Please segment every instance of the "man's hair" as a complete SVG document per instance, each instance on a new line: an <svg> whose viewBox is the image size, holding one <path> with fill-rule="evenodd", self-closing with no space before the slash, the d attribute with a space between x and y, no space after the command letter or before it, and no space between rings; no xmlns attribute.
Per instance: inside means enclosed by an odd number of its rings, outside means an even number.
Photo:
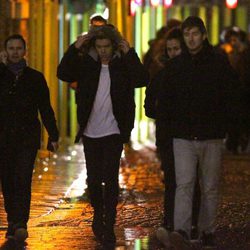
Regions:
<svg viewBox="0 0 250 250"><path fill-rule="evenodd" d="M182 33L186 28L190 29L194 27L197 27L200 31L203 34L207 33L206 27L205 27L204 23L200 17L194 16L190 16L184 20L181 26Z"/></svg>
<svg viewBox="0 0 250 250"><path fill-rule="evenodd" d="M8 37L7 38L4 42L4 46L5 50L7 47L7 43L11 40L21 40L24 46L24 49L26 49L26 43L23 37L19 34L14 34Z"/></svg>
<svg viewBox="0 0 250 250"><path fill-rule="evenodd" d="M100 15L96 15L92 17L91 16L90 21L91 26L95 21L99 22L103 22L104 26L105 25L107 24L107 20L105 19Z"/></svg>
<svg viewBox="0 0 250 250"><path fill-rule="evenodd" d="M181 21L177 19L172 18L168 20L167 21L167 25L166 26L168 32L170 29L180 27L182 23Z"/></svg>
<svg viewBox="0 0 250 250"><path fill-rule="evenodd" d="M95 46L95 41L98 39L107 39L111 40L113 48L115 51L118 47L118 44L121 42L122 38L121 34L119 32L116 28L116 27L108 25L103 25L105 26L92 27L88 33L91 37L91 41L90 42L93 47Z"/></svg>

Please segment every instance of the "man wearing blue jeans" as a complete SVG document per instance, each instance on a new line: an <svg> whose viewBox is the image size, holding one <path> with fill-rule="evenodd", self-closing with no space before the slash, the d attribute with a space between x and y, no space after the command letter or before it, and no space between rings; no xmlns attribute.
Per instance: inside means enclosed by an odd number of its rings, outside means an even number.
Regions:
<svg viewBox="0 0 250 250"><path fill-rule="evenodd" d="M169 237L171 245L176 249L183 250L193 248L189 241L190 237L192 217L192 203L194 187L197 175L198 175L201 189L201 201L198 225L199 236L204 246L214 247L216 245L214 237L216 212L218 201L218 186L219 182L222 151L222 142L226 135L228 123L236 124L237 120L237 111L239 108L239 97L237 88L238 82L237 76L224 56L217 53L207 40L207 32L203 22L199 17L190 16L183 22L181 27L183 36L187 49L183 51L181 55L169 61L167 67L167 71L163 73L160 82L161 88L157 110L157 118L159 123L167 124L167 128L173 139L173 144L176 178L176 186L174 221L174 230ZM159 131L159 134L164 135L164 131ZM199 167L197 172L197 163Z"/></svg>

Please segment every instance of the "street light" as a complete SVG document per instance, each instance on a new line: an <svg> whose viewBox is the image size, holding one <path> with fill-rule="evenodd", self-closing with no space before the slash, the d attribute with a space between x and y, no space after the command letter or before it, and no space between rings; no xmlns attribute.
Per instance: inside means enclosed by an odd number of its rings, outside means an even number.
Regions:
<svg viewBox="0 0 250 250"><path fill-rule="evenodd" d="M152 0L150 1L152 6L154 7L158 7L160 3L160 0Z"/></svg>
<svg viewBox="0 0 250 250"><path fill-rule="evenodd" d="M227 8L234 9L237 7L238 1L239 0L226 0L226 4Z"/></svg>
<svg viewBox="0 0 250 250"><path fill-rule="evenodd" d="M173 3L173 0L164 0L164 6L167 8L171 7Z"/></svg>

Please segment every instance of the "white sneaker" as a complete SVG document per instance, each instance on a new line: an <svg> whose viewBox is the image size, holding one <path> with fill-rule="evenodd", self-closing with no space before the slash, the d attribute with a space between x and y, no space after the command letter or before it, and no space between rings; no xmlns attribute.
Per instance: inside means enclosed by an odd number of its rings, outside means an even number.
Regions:
<svg viewBox="0 0 250 250"><path fill-rule="evenodd" d="M169 236L169 231L163 227L159 227L156 232L156 236L159 241L165 246L163 247L170 248L171 246Z"/></svg>

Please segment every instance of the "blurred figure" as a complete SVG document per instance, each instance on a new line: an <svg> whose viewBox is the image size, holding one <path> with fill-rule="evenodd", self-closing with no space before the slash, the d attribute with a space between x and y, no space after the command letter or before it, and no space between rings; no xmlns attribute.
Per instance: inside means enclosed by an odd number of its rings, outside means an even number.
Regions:
<svg viewBox="0 0 250 250"><path fill-rule="evenodd" d="M171 29L175 27L179 27L181 23L181 21L175 19L171 19L167 21L167 25L163 27L159 30L158 31L156 35L156 38L150 41L149 42L149 49L145 55L144 54L143 62L145 66L148 70L150 74L150 79L152 79L160 70L164 68L164 63L161 61L165 54L165 37L168 31Z"/></svg>
<svg viewBox="0 0 250 250"><path fill-rule="evenodd" d="M157 150L159 153L161 161L161 167L164 172L165 193L164 198L164 216L162 226L157 229L156 234L159 241L163 243L165 247L170 247L168 236L170 232L174 230L174 204L176 184L175 179L174 157L173 152L173 138L168 134L167 127L165 130L165 136L159 136L158 132L159 126L156 119L157 128L156 129L156 140ZM185 45L183 40L183 36L180 28L171 28L167 33L165 43L165 58L161 61L166 64L168 60L174 58L180 54L185 49ZM156 118L157 98L161 90L160 87L160 83L156 80L158 73L153 80L148 86L146 90L146 95L144 107L147 116L154 119ZM199 183L196 183L194 195L193 209L192 232L192 238L195 239L198 237L197 232L197 226L199 211L200 198ZM161 130L164 128L160 128Z"/></svg>
<svg viewBox="0 0 250 250"><path fill-rule="evenodd" d="M134 88L145 86L148 81L148 74L141 63L135 51L116 29L106 25L92 30L87 34L79 37L75 43L71 45L64 55L59 65L57 74L59 79L67 82L78 81L79 88L77 107L77 115L79 126L79 130L76 139L76 143L82 138L86 160L87 174L87 181L91 204L94 210L94 215L92 225L92 229L96 239L102 243L107 249L113 249L115 245L116 239L114 228L117 213L116 208L118 203L119 185L118 180L120 159L123 148L123 144L129 140L130 134L134 124L135 111L134 92ZM88 50L84 55L79 55L80 48L87 43Z"/></svg>
<svg viewBox="0 0 250 250"><path fill-rule="evenodd" d="M247 34L243 31L237 27L233 27L233 28L229 30L226 34L226 38L233 49L228 53L228 57L231 64L238 74L240 78L240 89L242 93L245 97L242 101L242 105L240 110L241 114L240 119L238 126L231 127L228 133L226 144L227 149L235 154L239 154L239 150L243 153L246 149L248 144L248 140L249 128L248 116L249 110L248 112L249 105L247 105L247 96L244 94L248 91L246 87L247 85L247 71L249 68L249 49L247 41Z"/></svg>
<svg viewBox="0 0 250 250"><path fill-rule="evenodd" d="M12 35L6 39L4 44L5 50L0 53L0 152L0 177L4 201L5 210L7 214L8 227L6 235L6 238L13 238L19 241L24 241L28 236L27 225L29 218L30 208L32 175L37 151L40 146L41 129L38 117L38 112L40 113L42 121L49 135L48 150L55 151L58 146L58 131L53 110L50 103L49 90L43 74L29 67L24 58L26 51L26 43L21 35Z"/></svg>

